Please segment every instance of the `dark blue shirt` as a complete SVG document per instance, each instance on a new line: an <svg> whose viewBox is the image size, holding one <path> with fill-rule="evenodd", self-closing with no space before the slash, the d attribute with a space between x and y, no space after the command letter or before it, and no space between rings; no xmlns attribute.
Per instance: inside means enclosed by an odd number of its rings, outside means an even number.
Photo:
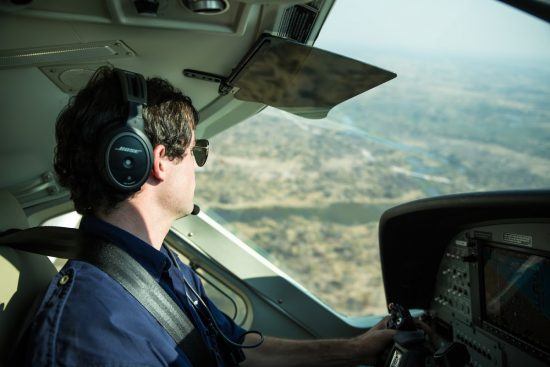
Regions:
<svg viewBox="0 0 550 367"><path fill-rule="evenodd" d="M38 366L192 366L188 358L164 329L143 306L114 280L94 266L82 261L70 260L51 282L26 335L23 356L25 365ZM243 354L239 349L229 346L220 339L206 316L201 304L193 292L187 288L184 278L207 305L216 322L225 335L235 342L241 342L245 331L224 314L209 300L196 273L178 259L170 257L167 249L163 247L160 251L126 231L91 216L82 218L80 230L104 237L127 252L152 275L188 316L200 334L210 354L211 366L224 367L234 365L230 362L229 353L241 358ZM173 263L173 258L178 262L180 269Z"/></svg>

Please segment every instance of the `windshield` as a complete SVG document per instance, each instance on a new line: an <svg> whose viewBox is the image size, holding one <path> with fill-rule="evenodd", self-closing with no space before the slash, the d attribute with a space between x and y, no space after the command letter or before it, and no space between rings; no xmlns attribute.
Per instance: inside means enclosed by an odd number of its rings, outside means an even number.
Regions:
<svg viewBox="0 0 550 367"><path fill-rule="evenodd" d="M212 159L198 176L197 197L202 206L250 245L337 312L352 316L386 312L378 252L378 220L385 209L408 201L438 195L477 191L550 188L550 31L547 23L495 1L383 1L346 0L336 2L315 46L397 72L397 78L337 106L323 120L309 120L269 107L259 114L212 139Z"/></svg>

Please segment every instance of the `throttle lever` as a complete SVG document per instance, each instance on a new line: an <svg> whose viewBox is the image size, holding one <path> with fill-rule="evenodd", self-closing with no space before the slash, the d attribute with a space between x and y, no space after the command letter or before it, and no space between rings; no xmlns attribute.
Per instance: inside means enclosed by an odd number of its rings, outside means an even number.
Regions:
<svg viewBox="0 0 550 367"><path fill-rule="evenodd" d="M386 325L387 329L393 329L398 331L393 337L393 345L382 353L379 362L376 366L393 367L411 367L424 366L426 359L430 356L431 352L426 345L425 332L417 327L408 309L396 303L390 303L388 306L390 317Z"/></svg>
<svg viewBox="0 0 550 367"><path fill-rule="evenodd" d="M396 303L389 303L388 308L390 314L390 318L387 323L386 327L389 329L393 329L401 331L413 331L418 330L411 315L408 309Z"/></svg>

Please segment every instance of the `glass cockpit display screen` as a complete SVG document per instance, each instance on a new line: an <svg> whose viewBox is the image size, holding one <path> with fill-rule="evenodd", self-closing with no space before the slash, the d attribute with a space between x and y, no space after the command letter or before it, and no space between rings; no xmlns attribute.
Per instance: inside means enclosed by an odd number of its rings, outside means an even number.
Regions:
<svg viewBox="0 0 550 367"><path fill-rule="evenodd" d="M550 260L545 257L489 246L483 246L483 255L484 301L484 317L486 321L503 330L508 332L533 345L545 350L550 350Z"/></svg>

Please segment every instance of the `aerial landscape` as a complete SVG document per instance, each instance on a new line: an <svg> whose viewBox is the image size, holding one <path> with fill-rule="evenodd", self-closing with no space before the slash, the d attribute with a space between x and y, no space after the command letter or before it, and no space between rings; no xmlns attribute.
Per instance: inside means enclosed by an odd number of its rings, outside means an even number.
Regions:
<svg viewBox="0 0 550 367"><path fill-rule="evenodd" d="M325 119L309 120L269 107L257 115L211 139L211 156L207 165L197 172L196 202L210 215L217 219L335 311L350 317L386 312L380 269L378 241L378 219L386 209L412 200L440 195L479 191L550 188L550 68L542 65L498 60L478 60L394 54L379 56L373 56L373 64L397 72L398 78L335 107ZM421 246L421 243L407 243L402 246Z"/></svg>

